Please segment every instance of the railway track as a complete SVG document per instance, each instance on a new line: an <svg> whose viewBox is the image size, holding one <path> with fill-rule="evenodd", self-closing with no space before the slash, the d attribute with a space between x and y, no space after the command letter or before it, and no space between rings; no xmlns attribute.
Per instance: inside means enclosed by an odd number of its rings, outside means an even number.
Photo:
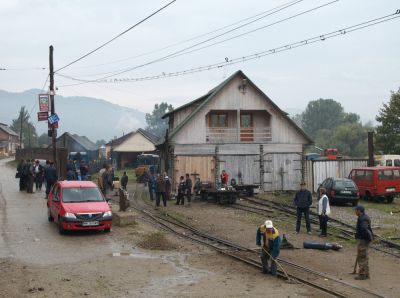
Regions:
<svg viewBox="0 0 400 298"><path fill-rule="evenodd" d="M269 213L277 210L295 217L296 215L296 207L281 203L274 202L269 200L252 198L244 197L242 199L254 205L260 206L262 207L253 207L253 212L259 210ZM376 250L395 257L400 259L400 245L381 236L376 234L374 234L375 239L379 241L380 245L373 244L370 247ZM330 218L330 228L335 230L341 234L335 235L345 240L353 240L355 233L355 227L340 220L334 218ZM319 225L318 216L316 212L310 211L310 220L312 224ZM252 212L251 207L242 205L238 209L240 208L244 210L246 208L250 209L246 211ZM382 249L388 247L396 251L395 252Z"/></svg>
<svg viewBox="0 0 400 298"><path fill-rule="evenodd" d="M231 257L248 265L261 269L261 265L259 257L259 252L243 246L207 233L191 226L172 216L167 214L163 215L149 211L149 209L137 206L130 206L145 216L149 220L163 229L178 236L206 246L224 255ZM289 279L320 291L328 295L335 297L354 297L355 295L365 297L385 297L368 290L351 284L327 275L282 259L278 259L278 262L285 267L285 272L278 269L278 277L283 278L289 277Z"/></svg>

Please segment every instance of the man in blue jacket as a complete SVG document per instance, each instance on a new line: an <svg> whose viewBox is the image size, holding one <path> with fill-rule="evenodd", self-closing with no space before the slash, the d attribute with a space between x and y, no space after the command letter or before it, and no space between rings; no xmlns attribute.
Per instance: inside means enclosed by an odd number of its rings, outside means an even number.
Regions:
<svg viewBox="0 0 400 298"><path fill-rule="evenodd" d="M260 226L257 230L256 245L261 246L261 238L263 238L262 251L261 249L262 272L265 274L270 273L276 277L277 271L277 263L276 259L278 258L280 251L281 240L278 229L275 228L271 220L266 220L264 224ZM268 261L271 257L271 266L269 270L268 266Z"/></svg>
<svg viewBox="0 0 400 298"><path fill-rule="evenodd" d="M306 221L307 234L311 234L311 228L309 216L309 211L310 207L312 204L312 197L310 191L308 191L305 187L305 182L303 181L300 185L300 189L296 194L294 200L294 204L297 208L297 216L296 229L296 233L299 233L301 224L301 219L303 213Z"/></svg>

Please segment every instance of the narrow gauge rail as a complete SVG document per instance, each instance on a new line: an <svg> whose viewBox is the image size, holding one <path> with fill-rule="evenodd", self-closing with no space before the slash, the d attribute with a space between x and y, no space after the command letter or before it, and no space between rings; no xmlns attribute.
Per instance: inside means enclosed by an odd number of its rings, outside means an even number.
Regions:
<svg viewBox="0 0 400 298"><path fill-rule="evenodd" d="M199 230L169 215L167 217L152 213L140 207L130 206L141 213L165 230L179 236L209 247L221 253L259 269L262 269L259 259L257 251L214 236ZM302 277L298 274L288 273L289 278L293 280L318 290L335 297L352 297L356 294L353 291L362 292L364 298L366 294L372 297L385 297L368 290L348 283L324 274L282 259L278 259L279 262L288 266L292 269L299 271L301 275L305 273L307 277ZM324 286L315 283L315 276L325 279ZM342 292L332 289L334 283L338 286L344 288ZM278 270L278 276L281 278L286 278L285 272ZM327 281L332 283L328 288ZM312 274L314 278L309 277Z"/></svg>
<svg viewBox="0 0 400 298"><path fill-rule="evenodd" d="M291 215L296 216L295 207L286 204L274 202L269 200L244 197L242 199L251 203L257 205L268 208L266 212L268 212L274 209L278 210ZM335 225L331 225L332 228L340 231L345 236L340 236L340 238L347 239L354 239L355 227L351 225L339 220L334 218L330 218L330 222L337 224ZM400 252L400 245L389 240L379 235L374 234L374 238L378 239L382 246L391 248L396 250L396 252ZM381 247L374 245L370 247L376 250L393 256L400 259L400 255L398 253L394 253L390 251L385 250ZM313 224L319 224L317 219L318 215L314 212L310 211L310 219ZM266 210L263 208L255 208L264 211Z"/></svg>

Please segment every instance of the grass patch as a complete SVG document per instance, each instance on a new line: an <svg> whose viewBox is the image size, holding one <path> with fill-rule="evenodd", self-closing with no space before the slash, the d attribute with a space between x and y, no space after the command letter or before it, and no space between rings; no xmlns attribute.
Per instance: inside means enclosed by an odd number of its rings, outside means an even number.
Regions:
<svg viewBox="0 0 400 298"><path fill-rule="evenodd" d="M114 176L119 178L120 180L123 175L124 170L125 171L127 172L128 180L128 184L130 184L134 182L136 183L136 175L134 169L123 169L121 170L115 170L114 172ZM99 176L98 173L95 173L91 175L92 182L93 181L97 182L98 176Z"/></svg>
<svg viewBox="0 0 400 298"><path fill-rule="evenodd" d="M374 209L379 210L385 213L396 212L396 211L399 212L400 210L400 198L398 197L396 197L393 202L394 203L378 202L368 202L364 200L360 200L359 203L365 207L367 212L368 212L368 209Z"/></svg>
<svg viewBox="0 0 400 298"><path fill-rule="evenodd" d="M138 246L144 249L155 250L172 250L177 248L175 244L171 243L165 236L163 233L159 232L154 232L144 236L142 240L138 243Z"/></svg>

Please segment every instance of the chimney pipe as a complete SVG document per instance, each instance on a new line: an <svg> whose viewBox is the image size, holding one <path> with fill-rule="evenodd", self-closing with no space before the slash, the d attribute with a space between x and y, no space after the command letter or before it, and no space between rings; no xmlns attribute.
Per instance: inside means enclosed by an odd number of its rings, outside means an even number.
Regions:
<svg viewBox="0 0 400 298"><path fill-rule="evenodd" d="M373 167L375 165L374 160L374 151L373 134L375 133L371 132L368 132L368 166Z"/></svg>

